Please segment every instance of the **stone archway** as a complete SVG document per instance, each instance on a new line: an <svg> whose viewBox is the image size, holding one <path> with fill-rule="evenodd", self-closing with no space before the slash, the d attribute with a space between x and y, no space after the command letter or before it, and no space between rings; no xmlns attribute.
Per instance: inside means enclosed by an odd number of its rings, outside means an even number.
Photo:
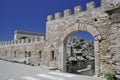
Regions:
<svg viewBox="0 0 120 80"><path fill-rule="evenodd" d="M77 31L86 31L90 33L91 33L94 38L94 47L95 61L95 74L97 75L99 72L99 41L101 40L101 36L98 30L94 27L92 25L84 24L75 23L75 24L68 28L63 32L64 34L62 40L61 47L60 45L59 51L61 55L60 62L61 66L60 67L61 70L66 71L66 65L65 67L66 63L65 61L66 59L66 54L65 56L66 51L65 46L65 42L71 34Z"/></svg>

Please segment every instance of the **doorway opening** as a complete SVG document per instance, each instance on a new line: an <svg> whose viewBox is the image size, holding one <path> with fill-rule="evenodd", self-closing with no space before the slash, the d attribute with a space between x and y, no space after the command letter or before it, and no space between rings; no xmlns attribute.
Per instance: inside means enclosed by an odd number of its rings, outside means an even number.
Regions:
<svg viewBox="0 0 120 80"><path fill-rule="evenodd" d="M88 32L84 31L82 32L76 32L72 33L69 37L68 36L65 42L64 41L65 51L65 56L66 64L65 62L66 66L65 66L66 68L66 72L71 73L83 75L87 75L91 76L95 75L95 61L94 46L94 40L93 36Z"/></svg>

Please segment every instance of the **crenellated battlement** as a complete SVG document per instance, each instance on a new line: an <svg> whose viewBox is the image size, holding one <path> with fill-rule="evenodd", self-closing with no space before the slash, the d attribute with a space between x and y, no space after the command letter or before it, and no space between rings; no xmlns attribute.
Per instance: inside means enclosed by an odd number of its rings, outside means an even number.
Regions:
<svg viewBox="0 0 120 80"><path fill-rule="evenodd" d="M95 8L95 3L93 2L89 2L91 3L87 3L86 6L87 10L91 10Z"/></svg>
<svg viewBox="0 0 120 80"><path fill-rule="evenodd" d="M29 38L24 39L14 40L10 41L0 42L0 46L4 46L17 45L21 45L31 43L35 42L33 43L45 40L44 37L42 37L40 38L32 39L34 38L28 39Z"/></svg>
<svg viewBox="0 0 120 80"><path fill-rule="evenodd" d="M68 16L72 15L71 12L71 10L69 9L67 9L63 11L63 17L61 12L60 12L55 13L54 17L53 15L48 15L47 17L47 21L51 21L57 19ZM92 2L86 4L86 7L88 11L89 11L95 8L95 4L92 0ZM75 6L74 9L74 14L78 14L78 13L82 12L82 6Z"/></svg>
<svg viewBox="0 0 120 80"><path fill-rule="evenodd" d="M65 11L64 9L64 17L67 16L71 15L71 10L70 9L66 9Z"/></svg>
<svg viewBox="0 0 120 80"><path fill-rule="evenodd" d="M74 7L74 13L76 14L82 12L82 6L78 6Z"/></svg>

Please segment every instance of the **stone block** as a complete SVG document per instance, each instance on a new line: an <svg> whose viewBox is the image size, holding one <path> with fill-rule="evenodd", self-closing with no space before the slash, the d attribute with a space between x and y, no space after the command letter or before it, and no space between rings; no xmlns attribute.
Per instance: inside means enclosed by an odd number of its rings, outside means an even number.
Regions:
<svg viewBox="0 0 120 80"><path fill-rule="evenodd" d="M2 45L5 45L4 41L3 43L2 41Z"/></svg>
<svg viewBox="0 0 120 80"><path fill-rule="evenodd" d="M16 40L14 40L14 44L17 44L19 42Z"/></svg>
<svg viewBox="0 0 120 80"><path fill-rule="evenodd" d="M94 41L94 51L97 52L99 51L99 41Z"/></svg>
<svg viewBox="0 0 120 80"><path fill-rule="evenodd" d="M2 42L0 42L0 45L2 45Z"/></svg>
<svg viewBox="0 0 120 80"><path fill-rule="evenodd" d="M31 37L30 42L34 42L34 39L32 38Z"/></svg>
<svg viewBox="0 0 120 80"><path fill-rule="evenodd" d="M93 10L95 8L95 4L92 0L92 2L86 4L87 10Z"/></svg>
<svg viewBox="0 0 120 80"><path fill-rule="evenodd" d="M82 6L78 6L74 7L74 13L76 14L82 12Z"/></svg>
<svg viewBox="0 0 120 80"><path fill-rule="evenodd" d="M23 39L22 38L21 43L24 43L25 41L25 39Z"/></svg>
<svg viewBox="0 0 120 80"><path fill-rule="evenodd" d="M55 13L55 19L58 19L62 17L62 14L60 12L56 12L58 13Z"/></svg>
<svg viewBox="0 0 120 80"><path fill-rule="evenodd" d="M21 44L21 40L18 40L18 44Z"/></svg>
<svg viewBox="0 0 120 80"><path fill-rule="evenodd" d="M40 39L36 38L35 41L38 42L39 40Z"/></svg>
<svg viewBox="0 0 120 80"><path fill-rule="evenodd" d="M25 43L29 43L29 39L27 37L25 40Z"/></svg>
<svg viewBox="0 0 120 80"><path fill-rule="evenodd" d="M45 40L45 37L43 36L42 35L41 40Z"/></svg>
<svg viewBox="0 0 120 80"><path fill-rule="evenodd" d="M5 45L7 45L7 42L5 42Z"/></svg>
<svg viewBox="0 0 120 80"><path fill-rule="evenodd" d="M13 40L13 44L15 44L15 40Z"/></svg>
<svg viewBox="0 0 120 80"><path fill-rule="evenodd" d="M14 41L11 41L11 45L15 44L14 43Z"/></svg>
<svg viewBox="0 0 120 80"><path fill-rule="evenodd" d="M8 45L11 45L11 43L12 42L8 41Z"/></svg>
<svg viewBox="0 0 120 80"><path fill-rule="evenodd" d="M48 15L47 18L48 22L49 21L53 20L53 16L52 15Z"/></svg>
<svg viewBox="0 0 120 80"><path fill-rule="evenodd" d="M68 16L71 15L71 10L70 9L66 9L65 11L64 9L64 16Z"/></svg>

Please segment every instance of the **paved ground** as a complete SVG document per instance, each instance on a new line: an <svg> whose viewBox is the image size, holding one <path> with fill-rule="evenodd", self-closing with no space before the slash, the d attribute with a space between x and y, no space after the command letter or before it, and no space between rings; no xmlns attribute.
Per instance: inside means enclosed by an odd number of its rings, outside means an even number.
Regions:
<svg viewBox="0 0 120 80"><path fill-rule="evenodd" d="M49 70L36 67L29 66L27 65L14 63L3 61L0 60L0 80L106 80L104 79L96 78L94 77L84 76L72 74L60 72L51 71Z"/></svg>

